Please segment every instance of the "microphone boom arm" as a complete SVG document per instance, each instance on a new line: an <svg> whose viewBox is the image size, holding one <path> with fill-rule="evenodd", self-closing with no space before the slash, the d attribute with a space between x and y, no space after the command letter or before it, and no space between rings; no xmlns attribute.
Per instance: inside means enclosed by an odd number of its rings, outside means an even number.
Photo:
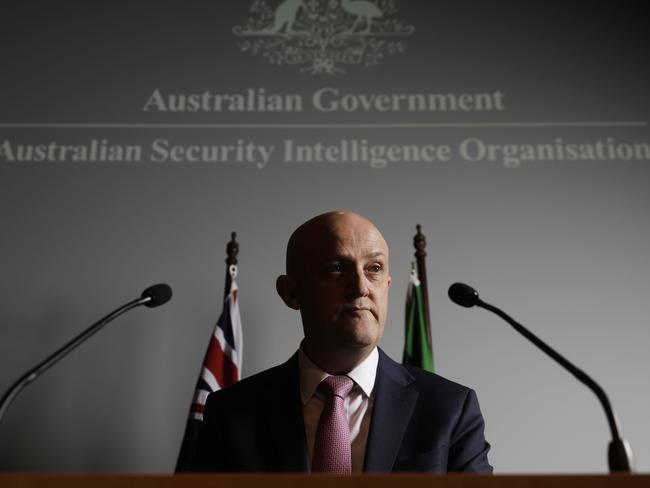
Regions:
<svg viewBox="0 0 650 488"><path fill-rule="evenodd" d="M611 406L609 399L603 389L588 375L523 326L501 310L483 301L475 295L474 304L496 314L511 325L517 331L532 342L557 362L574 375L574 377L591 389L601 402L606 414L612 437L608 451L608 462L610 471L631 472L633 463L630 448L626 441L620 437L618 421Z"/></svg>
<svg viewBox="0 0 650 488"><path fill-rule="evenodd" d="M609 399L602 388L590 377L583 371L569 361L530 331L499 309L479 299L477 305L496 314L506 321L516 330L536 345L575 376L580 381L592 390L599 399L606 412L611 434L613 439L619 439L619 428L617 419L613 413Z"/></svg>
<svg viewBox="0 0 650 488"><path fill-rule="evenodd" d="M148 303L155 299L153 296L143 296L124 305L107 315L92 325L52 354L40 363L18 378L5 393L0 400L0 422L11 402L20 391L36 379L70 352L107 324L113 320L131 309Z"/></svg>

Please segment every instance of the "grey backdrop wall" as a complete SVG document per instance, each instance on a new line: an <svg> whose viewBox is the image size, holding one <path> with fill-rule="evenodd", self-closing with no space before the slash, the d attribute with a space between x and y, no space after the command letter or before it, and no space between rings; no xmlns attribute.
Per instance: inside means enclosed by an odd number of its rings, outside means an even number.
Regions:
<svg viewBox="0 0 650 488"><path fill-rule="evenodd" d="M300 223L321 211L348 207L376 221L390 245L393 282L388 323L382 346L395 359L401 358L404 302L415 223L421 223L428 238L428 268L437 372L478 390L496 472L605 472L608 429L594 395L495 318L481 311L460 309L445 298L448 285L458 279L476 285L484 299L502 306L595 377L609 393L643 472L650 468L650 408L647 299L650 295L649 160L650 69L647 61L650 31L642 2L474 2L374 1L385 15L371 20L370 32L337 2L303 2L291 31L270 32L278 0L172 2L4 1L0 18L0 218L2 222L0 292L0 389L99 317L158 281L168 282L175 289L172 301L160 309L131 311L28 388L13 404L0 426L0 470L9 471L169 472L173 469L201 359L221 305L226 241L237 230L241 247L239 276L246 376L283 361L297 348L301 335L298 315L285 307L273 291L289 233ZM193 160L192 146L239 147L220 161ZM386 165L364 156L342 155L344 145L375 147L389 157ZM261 103L234 107L222 95L247 94L250 88ZM187 95L185 110L174 110L170 95ZM306 147L299 156L286 151L286 141ZM436 103L422 107L408 105L425 99ZM317 143L334 148L317 155ZM299 107L277 104L300 99ZM263 161L261 146L272 153Z"/></svg>

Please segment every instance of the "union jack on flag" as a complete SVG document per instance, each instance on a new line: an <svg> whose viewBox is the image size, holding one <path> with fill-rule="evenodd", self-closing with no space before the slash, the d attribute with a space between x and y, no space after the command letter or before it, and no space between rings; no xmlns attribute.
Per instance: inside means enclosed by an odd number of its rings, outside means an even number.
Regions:
<svg viewBox="0 0 650 488"><path fill-rule="evenodd" d="M242 347L242 332L238 301L238 287L233 279L230 291L224 303L224 309L216 325L206 353L190 412L190 417L202 421L203 417L203 410L207 397L210 393L234 384L241 378Z"/></svg>
<svg viewBox="0 0 650 488"><path fill-rule="evenodd" d="M243 349L242 330L238 298L238 288L235 281L236 267L232 265L230 269L231 279L231 285L229 293L224 302L223 310L216 324L206 352L190 410L189 417L177 463L176 471L183 470L194 456L199 432L203 418L203 411L208 395L213 392L231 385L241 379L241 370Z"/></svg>

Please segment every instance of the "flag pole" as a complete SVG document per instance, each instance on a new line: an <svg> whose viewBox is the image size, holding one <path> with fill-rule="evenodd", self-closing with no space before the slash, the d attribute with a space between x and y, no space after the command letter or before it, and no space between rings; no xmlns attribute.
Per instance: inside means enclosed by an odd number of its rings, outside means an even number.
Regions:
<svg viewBox="0 0 650 488"><path fill-rule="evenodd" d="M241 343L237 342L237 338L241 338L241 324L239 320L238 303L234 308L236 314L232 314L231 302L227 300L231 291L232 281L236 275L237 256L239 251L239 245L236 239L236 232L231 232L231 240L227 243L226 252L226 277L224 293L223 310L216 325L205 354L202 368L198 379L176 465L176 472L192 471L196 469L196 462L199 434L203 420L203 410L208 395L217 389L228 386L237 380L237 378L227 377L224 372L233 370L226 368L227 363L232 366L232 357L227 357L224 336L235 338L235 344L231 344L230 355L236 354L237 350L241 351ZM240 329L233 330L233 319L235 319ZM219 368L213 368L214 361L222 363ZM241 368L241 359L236 367ZM217 329L221 330L221 334L217 336ZM212 379L213 383L209 382L208 378Z"/></svg>
<svg viewBox="0 0 650 488"><path fill-rule="evenodd" d="M429 340L429 343L432 344L429 307L427 278L426 273L426 264L425 259L427 255L425 250L426 246L426 236L421 231L421 225L417 223L416 228L417 232L413 239L413 244L416 250L414 254L416 259L418 280L421 282L421 288L424 305L424 311L427 335Z"/></svg>
<svg viewBox="0 0 650 488"><path fill-rule="evenodd" d="M224 301L228 295L230 291L232 280L232 274L230 268L233 265L237 265L238 261L237 256L239 252L239 244L236 239L236 233L232 231L231 236L231 240L227 243L226 254L227 252L226 265L226 273L224 293Z"/></svg>

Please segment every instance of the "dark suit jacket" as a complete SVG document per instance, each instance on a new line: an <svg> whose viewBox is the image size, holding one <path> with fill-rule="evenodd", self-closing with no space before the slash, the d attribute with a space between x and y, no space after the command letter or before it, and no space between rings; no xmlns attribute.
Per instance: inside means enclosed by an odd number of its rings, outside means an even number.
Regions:
<svg viewBox="0 0 650 488"><path fill-rule="evenodd" d="M416 471L442 472L451 471L492 472L487 456L490 445L484 439L484 422L473 390L416 368L402 366L392 360L380 350L371 423L367 442L364 472ZM300 396L298 358L296 354L285 363L245 379L230 387L211 394L206 402L203 427L200 435L197 456L188 468L193 471L266 472L282 471L305 472L310 471Z"/></svg>

